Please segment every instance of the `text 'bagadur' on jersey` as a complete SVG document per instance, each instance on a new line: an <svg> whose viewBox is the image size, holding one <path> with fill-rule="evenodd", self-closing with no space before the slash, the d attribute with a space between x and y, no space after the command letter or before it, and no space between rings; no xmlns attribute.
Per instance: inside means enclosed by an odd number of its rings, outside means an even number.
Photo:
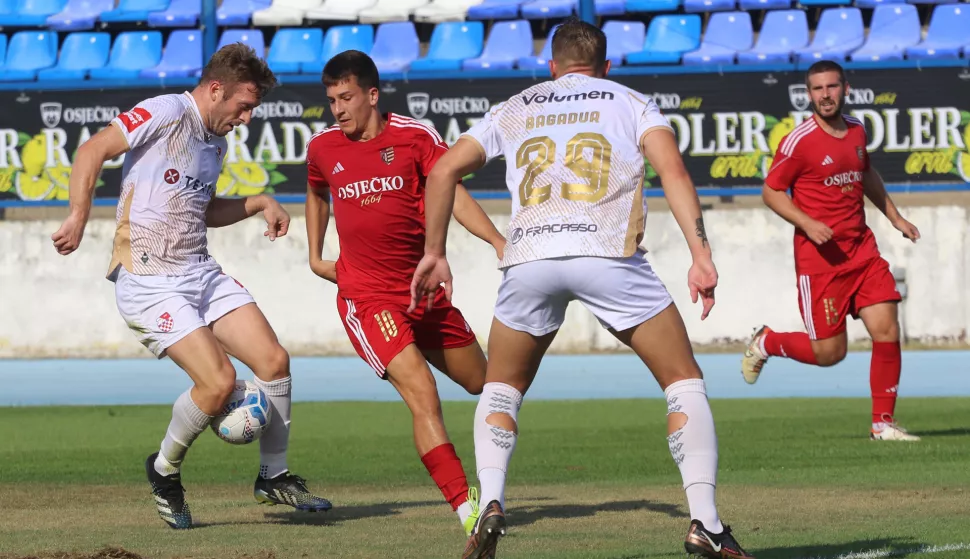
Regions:
<svg viewBox="0 0 970 559"><path fill-rule="evenodd" d="M125 158L121 176L122 186L116 215L117 225L108 278L114 280L120 266L135 275L181 276L202 265L218 266L207 253L206 211L213 197L227 147L226 140L207 131L194 98L188 93L163 95L145 100L112 121L122 132L130 149Z"/></svg>
<svg viewBox="0 0 970 559"><path fill-rule="evenodd" d="M648 130L658 127L670 128L669 123L651 99L615 82L576 74L568 74L558 79L535 85L496 106L465 134L479 143L489 161L500 155L505 156L507 166L506 181L513 200L511 220L506 235L508 241L500 268L536 260L572 256L627 257L633 255L643 236L646 214L642 191L645 167L639 141Z"/></svg>

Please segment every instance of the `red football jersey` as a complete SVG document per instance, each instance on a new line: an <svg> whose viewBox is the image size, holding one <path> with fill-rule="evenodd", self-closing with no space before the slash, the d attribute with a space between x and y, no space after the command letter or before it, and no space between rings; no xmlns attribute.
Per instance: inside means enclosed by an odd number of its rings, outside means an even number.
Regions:
<svg viewBox="0 0 970 559"><path fill-rule="evenodd" d="M379 135L369 141L352 141L336 126L314 135L307 145L308 183L316 191L329 190L340 247L336 268L339 296L353 299L375 297L410 298L410 286L416 266L424 254L425 236L424 194L427 175L447 148L439 134L432 128L413 119L390 113L385 115L386 125Z"/></svg>
<svg viewBox="0 0 970 559"><path fill-rule="evenodd" d="M870 167L865 129L861 121L849 116L843 116L848 128L846 137L836 138L822 129L813 117L804 121L781 141L765 182L772 189L782 191L791 188L793 204L812 218L825 224L833 231L833 240L818 246L802 231L796 228L794 237L795 267L799 274L823 273L855 266L879 255L875 237L865 222L863 174Z"/></svg>

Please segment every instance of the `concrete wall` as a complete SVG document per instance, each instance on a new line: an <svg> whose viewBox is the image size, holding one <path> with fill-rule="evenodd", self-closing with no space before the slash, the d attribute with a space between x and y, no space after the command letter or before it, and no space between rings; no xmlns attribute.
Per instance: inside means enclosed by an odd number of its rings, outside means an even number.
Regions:
<svg viewBox="0 0 970 559"><path fill-rule="evenodd" d="M113 284L104 279L115 224L107 219L90 222L80 250L67 258L54 252L49 236L60 224L54 221L0 221L0 357L43 357L148 356L120 319L114 301ZM746 339L754 327L766 322L776 329L803 329L798 311L790 226L766 210L762 209L712 210L704 214L720 276L715 312L704 322L699 321L700 307L690 303L685 274L691 262L682 236L669 212L650 213L646 241L650 259L682 311L692 340L701 345ZM303 219L295 218L289 236L272 244L263 237L260 218L210 232L210 253L252 292L284 344L293 354L349 354L353 352L335 309L336 287L313 276L306 264L307 246ZM903 239L878 212L868 214L884 255L891 265L905 267L909 295L904 307L904 329L911 340L962 342L965 338L970 308L967 241L968 215L963 207L905 207L906 216L922 230L923 238L916 246ZM500 274L491 248L453 224L448 245L455 279L455 299L484 344L486 340ZM578 303L572 305L552 352L583 352L615 349L619 345ZM849 333L854 341L866 338L860 322L850 320ZM332 226L325 251L331 258L339 249ZM507 214L492 216L501 231L508 224Z"/></svg>

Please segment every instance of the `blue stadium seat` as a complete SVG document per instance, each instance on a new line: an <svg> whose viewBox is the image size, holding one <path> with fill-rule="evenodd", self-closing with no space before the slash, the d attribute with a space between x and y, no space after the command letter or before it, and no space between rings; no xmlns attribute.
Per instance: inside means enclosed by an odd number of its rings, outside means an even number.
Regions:
<svg viewBox="0 0 970 559"><path fill-rule="evenodd" d="M701 29L701 19L699 15L663 15L652 18L648 30L645 42L641 51L628 54L625 59L628 64L675 64L680 62L683 53L697 49L700 43Z"/></svg>
<svg viewBox="0 0 970 559"><path fill-rule="evenodd" d="M921 24L916 7L910 4L885 4L875 8L871 22L869 35L864 45L852 53L850 59L855 61L902 60L906 48L915 46L921 39Z"/></svg>
<svg viewBox="0 0 970 559"><path fill-rule="evenodd" d="M681 0L627 0L625 4L625 12L669 12L676 11L681 5Z"/></svg>
<svg viewBox="0 0 970 559"><path fill-rule="evenodd" d="M906 56L910 59L959 58L962 47L968 44L968 37L967 30L970 26L970 6L962 6L958 4L936 6L930 20L925 40L921 43L906 50Z"/></svg>
<svg viewBox="0 0 970 559"><path fill-rule="evenodd" d="M264 36L261 30L257 29L227 29L222 34L217 46L217 50L227 45L239 42L243 43L253 48L260 57L265 57L266 49Z"/></svg>
<svg viewBox="0 0 970 559"><path fill-rule="evenodd" d="M221 26L245 26L249 24L253 12L268 9L271 4L271 0L224 0L217 10L217 23Z"/></svg>
<svg viewBox="0 0 970 559"><path fill-rule="evenodd" d="M521 14L524 19L531 19L564 18L573 14L577 9L578 0L536 0L521 5Z"/></svg>
<svg viewBox="0 0 970 559"><path fill-rule="evenodd" d="M529 22L525 20L515 20L510 22L497 22L493 25L481 56L464 60L461 67L465 70L504 69L511 69L520 58L528 57L533 51L533 38Z"/></svg>
<svg viewBox="0 0 970 559"><path fill-rule="evenodd" d="M147 22L154 27L195 27L198 21L201 13L201 0L173 0L166 10L150 13Z"/></svg>
<svg viewBox="0 0 970 559"><path fill-rule="evenodd" d="M747 11L756 10L767 10L786 9L791 8L792 0L739 0L739 9Z"/></svg>
<svg viewBox="0 0 970 559"><path fill-rule="evenodd" d="M104 67L108 60L111 44L111 39L109 33L97 32L80 32L68 34L61 47L57 65L52 68L44 69L38 72L37 79L41 81L48 80L85 80L91 69Z"/></svg>
<svg viewBox="0 0 970 559"><path fill-rule="evenodd" d="M748 12L740 11L736 12L722 12L713 14L709 20L703 40L699 49L692 52L688 52L683 55L683 64L688 65L719 64L733 64L738 52L751 49L754 41L751 19Z"/></svg>
<svg viewBox="0 0 970 559"><path fill-rule="evenodd" d="M959 0L908 0L909 3L918 4L944 4L955 3L959 2Z"/></svg>
<svg viewBox="0 0 970 559"><path fill-rule="evenodd" d="M203 66L202 45L202 34L200 30L194 29L174 30L169 37L160 63L154 67L141 70L140 77L149 79L156 78L177 78L194 77L200 74Z"/></svg>
<svg viewBox="0 0 970 559"><path fill-rule="evenodd" d="M377 29L373 47L370 54L380 72L398 72L406 70L411 63L417 59L420 53L420 44L413 22L396 22L381 24Z"/></svg>
<svg viewBox="0 0 970 559"><path fill-rule="evenodd" d="M147 20L150 13L165 10L169 7L171 0L120 0L117 8L103 13L99 16L99 20L103 22L138 22Z"/></svg>
<svg viewBox="0 0 970 559"><path fill-rule="evenodd" d="M484 0L481 4L470 6L466 16L470 20L501 19L513 19L519 16L519 7L523 0Z"/></svg>
<svg viewBox="0 0 970 559"><path fill-rule="evenodd" d="M850 52L858 48L863 44L865 34L861 11L857 8L829 8L822 11L811 45L796 51L797 62L809 64L819 60L828 59L839 61L844 60Z"/></svg>
<svg viewBox="0 0 970 559"><path fill-rule="evenodd" d="M63 10L67 0L17 0L12 13L0 14L0 26L42 26L46 24L47 18Z"/></svg>
<svg viewBox="0 0 970 559"><path fill-rule="evenodd" d="M0 81L31 81L35 79L38 70L51 67L56 63L57 55L57 32L45 31L22 31L16 33L10 38L6 54L6 61L0 74Z"/></svg>
<svg viewBox="0 0 970 559"><path fill-rule="evenodd" d="M638 21L608 21L603 25L602 30L607 38L607 58L614 65L620 65L627 54L641 50L645 41L645 25Z"/></svg>
<svg viewBox="0 0 970 559"><path fill-rule="evenodd" d="M98 18L103 12L113 9L115 0L69 0L62 11L47 18L46 25L56 31L76 31L93 29Z"/></svg>
<svg viewBox="0 0 970 559"><path fill-rule="evenodd" d="M784 63L790 62L793 51L803 48L808 44L809 34L807 19L804 10L780 10L767 12L756 43L753 49L749 51L739 52L737 56L739 64L761 64Z"/></svg>
<svg viewBox="0 0 970 559"><path fill-rule="evenodd" d="M436 25L433 31L427 56L418 59L411 63L410 69L417 71L455 70L460 69L463 60L479 56L482 52L484 31L483 24L479 21L469 21L467 22L445 22Z"/></svg>
<svg viewBox="0 0 970 559"><path fill-rule="evenodd" d="M859 8L874 8L879 5L888 4L903 3L907 0L855 0L855 6Z"/></svg>
<svg viewBox="0 0 970 559"><path fill-rule="evenodd" d="M711 12L733 10L737 8L736 4L736 0L684 0L684 8L685 12Z"/></svg>
<svg viewBox="0 0 970 559"><path fill-rule="evenodd" d="M277 31L272 40L266 60L271 69L276 73L291 74L300 73L302 63L319 63L322 52L323 31L319 28L285 28Z"/></svg>
<svg viewBox="0 0 970 559"><path fill-rule="evenodd" d="M852 0L799 0L799 3L804 7L813 7L836 6L848 6L852 4Z"/></svg>
<svg viewBox="0 0 970 559"><path fill-rule="evenodd" d="M14 0L0 0L0 17L4 17L16 14L17 2Z"/></svg>
<svg viewBox="0 0 970 559"><path fill-rule="evenodd" d="M624 0L595 0L594 6L596 15L602 16L609 15L621 15L625 13L625 4Z"/></svg>
<svg viewBox="0 0 970 559"><path fill-rule="evenodd" d="M321 74L325 65L333 56L348 50L357 50L368 54L372 50L374 39L374 31L372 25L344 25L331 27L327 32L323 40L322 58L316 62L303 63L301 70L304 73Z"/></svg>
<svg viewBox="0 0 970 559"><path fill-rule="evenodd" d="M90 79L136 79L142 70L148 68L156 66L162 58L162 34L158 31L131 31L120 33L115 39L108 63L105 67L90 70Z"/></svg>
<svg viewBox="0 0 970 559"><path fill-rule="evenodd" d="M5 63L7 47L7 36L3 34L0 34L0 73L2 73L5 67Z"/></svg>
<svg viewBox="0 0 970 559"><path fill-rule="evenodd" d="M544 45L538 56L528 56L520 58L517 62L517 67L521 69L536 70L541 70L548 69L548 63L551 58L552 39L559 25L555 25L549 32Z"/></svg>

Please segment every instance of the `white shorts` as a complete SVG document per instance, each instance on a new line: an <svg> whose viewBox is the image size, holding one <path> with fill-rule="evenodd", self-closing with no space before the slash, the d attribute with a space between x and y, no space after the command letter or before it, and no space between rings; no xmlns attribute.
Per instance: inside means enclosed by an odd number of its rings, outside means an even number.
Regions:
<svg viewBox="0 0 970 559"><path fill-rule="evenodd" d="M167 349L196 329L210 325L219 318L240 307L255 301L243 286L216 266L195 271L182 276L149 276L130 274L122 267L115 282L116 302L121 315L141 343L160 359L164 357Z"/></svg>
<svg viewBox="0 0 970 559"><path fill-rule="evenodd" d="M569 301L579 300L598 320L605 328L622 331L639 325L656 315L673 302L667 290L646 259L644 251L640 251L628 258L574 257L539 260L516 265L504 270L495 310L495 318L510 328L537 336L544 335L561 328Z"/></svg>

